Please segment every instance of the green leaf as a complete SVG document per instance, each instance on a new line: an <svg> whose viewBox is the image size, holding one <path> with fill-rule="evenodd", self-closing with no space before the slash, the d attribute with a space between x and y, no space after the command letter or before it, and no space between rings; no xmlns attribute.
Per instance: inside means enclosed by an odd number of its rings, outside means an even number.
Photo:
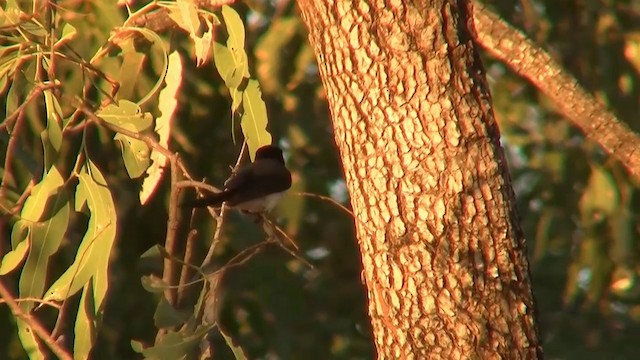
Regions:
<svg viewBox="0 0 640 360"><path fill-rule="evenodd" d="M56 43L56 47L57 47L63 43L67 42L73 39L77 36L77 32L76 28L72 25L68 23L64 23L62 30L62 33L60 38Z"/></svg>
<svg viewBox="0 0 640 360"><path fill-rule="evenodd" d="M181 20L179 24L183 29L187 31L192 38L196 37L200 27L200 20L198 16L197 7L193 0L177 0L176 3L177 3Z"/></svg>
<svg viewBox="0 0 640 360"><path fill-rule="evenodd" d="M204 18L206 31L201 32L202 23L198 14L198 8L196 4L193 0L178 0L177 3L178 12L170 8L170 17L183 29L189 33L189 37L194 43L196 59L196 66L201 66L208 60L211 49L211 44L213 40L213 21L208 18Z"/></svg>
<svg viewBox="0 0 640 360"><path fill-rule="evenodd" d="M96 328L95 323L93 295L91 284L90 282L84 286L78 309L74 330L74 359L88 359L92 348L96 338Z"/></svg>
<svg viewBox="0 0 640 360"><path fill-rule="evenodd" d="M88 228L80 245L73 263L54 283L46 293L45 299L61 301L76 293L93 277L93 286L96 314L101 308L108 285L108 260L116 237L117 221L114 202L110 191L104 177L96 166L89 158L88 165L83 166L80 172L78 185L76 189L76 197L85 200L90 213ZM82 205L76 201L76 207Z"/></svg>
<svg viewBox="0 0 640 360"><path fill-rule="evenodd" d="M136 132L140 132L147 129L152 125L153 119L149 113L143 113L138 105L127 100L122 100L117 104L111 104L102 109L96 114L106 121L122 128ZM119 133L114 136L114 140L120 142L123 159L128 173L131 178L136 178L142 175L147 170L150 165L150 148L142 141Z"/></svg>
<svg viewBox="0 0 640 360"><path fill-rule="evenodd" d="M256 150L261 146L270 145L272 141L271 135L266 129L268 122L266 106L261 97L261 93L257 80L249 80L248 84L243 94L243 103L244 111L241 122L241 127L249 148L249 152L252 160L254 159Z"/></svg>
<svg viewBox="0 0 640 360"><path fill-rule="evenodd" d="M54 95L51 90L45 90L44 93L46 110L47 114L47 129L49 132L49 139L55 150L58 151L60 150L62 143L62 127L61 127L63 115L62 110L57 98Z"/></svg>
<svg viewBox="0 0 640 360"><path fill-rule="evenodd" d="M178 92L181 86L183 77L182 62L179 52L175 51L169 57L169 62L166 79L165 77L166 85L160 92L158 101L161 114L156 120L155 125L155 131L158 136L158 144L168 149L168 141L170 136L172 120L177 106L177 100ZM144 179L140 193L140 202L144 205L149 200L159 184L168 160L164 155L157 151L152 149L150 158L151 160L151 165L147 170L148 176Z"/></svg>
<svg viewBox="0 0 640 360"><path fill-rule="evenodd" d="M130 99L134 97L134 91L139 82L139 75L144 69L147 54L137 51L135 45L136 39L133 37L129 37L118 42L118 45L121 50L122 63L119 69L118 79L120 86L117 95L118 100Z"/></svg>
<svg viewBox="0 0 640 360"><path fill-rule="evenodd" d="M27 240L29 235L29 226L30 222L22 219L19 219L14 225L12 229L11 238L11 244L13 249L16 249L18 245L22 242Z"/></svg>
<svg viewBox="0 0 640 360"><path fill-rule="evenodd" d="M180 332L168 332L159 343L152 347L143 350L142 353L146 358L152 358L155 360L170 360L181 359L195 349L201 341L214 326L215 325L202 325L192 332L187 330L184 330Z"/></svg>
<svg viewBox="0 0 640 360"><path fill-rule="evenodd" d="M579 206L584 223L596 223L613 214L618 207L620 202L620 198L616 184L614 179L610 173L601 167L597 166L593 166L588 185L585 191L582 195Z"/></svg>
<svg viewBox="0 0 640 360"><path fill-rule="evenodd" d="M139 105L127 100L121 100L116 104L110 104L103 108L95 114L107 122L131 131L140 132L149 128L153 122L153 117L148 113L143 113Z"/></svg>
<svg viewBox="0 0 640 360"><path fill-rule="evenodd" d="M18 335L21 343L27 355L27 358L31 360L45 360L45 353L39 349L38 340L30 325L19 318L16 318L16 324L18 328Z"/></svg>
<svg viewBox="0 0 640 360"><path fill-rule="evenodd" d="M132 349L137 353L141 354L144 350L144 346L142 342L135 340L131 340L130 344L131 344Z"/></svg>
<svg viewBox="0 0 640 360"><path fill-rule="evenodd" d="M63 188L64 182L56 167L52 167L49 172L39 184L33 190L23 209L23 219L29 222L29 235L28 239L30 243L28 255L20 277L20 297L28 297L39 298L43 295L48 266L49 257L57 251L61 243L69 223L70 209L68 198ZM20 304L24 311L29 311L35 304L25 301Z"/></svg>
<svg viewBox="0 0 640 360"><path fill-rule="evenodd" d="M30 245L26 261L21 274L19 284L19 294L21 298L40 298L43 292L47 273L49 257L57 251L68 226L70 212L68 199L63 187L64 182L56 167L52 167L39 184L34 187L31 194L25 203L21 215L22 219L16 224L12 232L12 242L24 237L21 242L13 244L16 250L22 243ZM40 350L30 325L18 319L18 335L22 344L30 359L45 359L44 355ZM24 312L30 312L34 305L32 301L23 301L19 305Z"/></svg>
<svg viewBox="0 0 640 360"><path fill-rule="evenodd" d="M162 65L160 66L161 72L156 82L150 91L146 93L144 97L137 102L138 105L143 105L155 97L164 82L164 77L165 79L168 63L168 53L167 46L165 46L166 42L156 33L148 28L136 27L126 27L126 30L135 33L142 35L143 37L160 50L161 54ZM115 33L109 40L117 43L121 36L119 33ZM155 59L155 57L150 57L150 59Z"/></svg>
<svg viewBox="0 0 640 360"><path fill-rule="evenodd" d="M0 268L0 275L4 275L10 272L18 267L26 257L29 249L29 240L27 239L18 244L16 248L6 254L2 258L2 262Z"/></svg>
<svg viewBox="0 0 640 360"><path fill-rule="evenodd" d="M249 358L248 357L244 350L238 345L236 343L230 335L226 334L223 330L219 328L219 330L220 334L224 337L225 341L228 346L232 351L236 360L246 360Z"/></svg>
<svg viewBox="0 0 640 360"><path fill-rule="evenodd" d="M162 279L155 276L142 276L141 281L143 288L147 291L151 293L161 293L168 289L169 285L165 283Z"/></svg>
<svg viewBox="0 0 640 360"><path fill-rule="evenodd" d="M238 87L244 78L242 66L237 62L229 48L217 42L214 42L214 62L218 71L218 72L228 88L233 89Z"/></svg>
<svg viewBox="0 0 640 360"><path fill-rule="evenodd" d="M238 87L242 81L244 77L249 77L248 58L244 49L245 37L244 25L240 17L234 9L224 4L222 9L222 13L229 37L228 38L225 46L214 41L214 61L220 75L228 88L232 89Z"/></svg>
<svg viewBox="0 0 640 360"><path fill-rule="evenodd" d="M243 95L243 91L238 89L239 88L230 88L230 92L232 100L232 103L231 107L232 113L235 113L239 108L242 102Z"/></svg>
<svg viewBox="0 0 640 360"><path fill-rule="evenodd" d="M140 140L136 139L120 134L116 134L113 140L117 140L120 144L123 158L126 169L130 178L137 178L144 174L151 164L150 154L150 150L146 143Z"/></svg>
<svg viewBox="0 0 640 360"><path fill-rule="evenodd" d="M164 296L162 296L154 314L154 322L157 328L171 328L182 325L190 318L190 313L186 311L178 311L170 304L168 302Z"/></svg>
<svg viewBox="0 0 640 360"><path fill-rule="evenodd" d="M229 36L227 41L227 45L230 50L235 53L240 51L244 52L245 38L245 34L244 25L238 13L231 7L225 4L222 8L222 13L227 32Z"/></svg>
<svg viewBox="0 0 640 360"><path fill-rule="evenodd" d="M212 48L214 27L212 22L205 18L206 30L201 36L194 39L195 50L196 60L196 66L201 66L206 63L209 58Z"/></svg>
<svg viewBox="0 0 640 360"><path fill-rule="evenodd" d="M24 88L24 81L19 81L24 77L20 76L16 76L10 87L5 99L5 119L9 118L17 110L21 103L22 97L21 95L27 91ZM12 132L12 128L8 128L8 132Z"/></svg>

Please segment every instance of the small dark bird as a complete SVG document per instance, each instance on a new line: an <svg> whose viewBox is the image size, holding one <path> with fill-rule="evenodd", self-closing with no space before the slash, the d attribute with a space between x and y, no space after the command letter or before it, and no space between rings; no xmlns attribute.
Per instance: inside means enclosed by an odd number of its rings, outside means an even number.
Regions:
<svg viewBox="0 0 640 360"><path fill-rule="evenodd" d="M182 206L193 207L220 207L223 202L233 208L252 213L259 213L271 210L278 202L284 194L284 192L290 188L292 183L291 174L285 165L282 149L272 145L268 145L259 148L256 153L254 161L235 172L225 181L225 188L222 192L214 194L188 202L183 203Z"/></svg>

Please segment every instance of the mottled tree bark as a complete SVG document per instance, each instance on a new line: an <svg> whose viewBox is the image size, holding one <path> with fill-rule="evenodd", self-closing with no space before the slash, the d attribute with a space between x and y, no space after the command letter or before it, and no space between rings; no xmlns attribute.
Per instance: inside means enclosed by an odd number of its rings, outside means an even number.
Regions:
<svg viewBox="0 0 640 360"><path fill-rule="evenodd" d="M380 358L449 359L542 358L523 236L520 229L510 182L482 66L471 41L472 22L468 1L381 1L298 0L303 16L310 30L310 40L315 49L320 71L326 90L356 220L375 342Z"/></svg>

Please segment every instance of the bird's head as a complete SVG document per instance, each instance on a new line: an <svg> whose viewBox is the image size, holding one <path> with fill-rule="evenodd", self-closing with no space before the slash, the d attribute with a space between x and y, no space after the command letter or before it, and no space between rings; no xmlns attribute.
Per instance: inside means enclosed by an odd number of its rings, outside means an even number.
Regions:
<svg viewBox="0 0 640 360"><path fill-rule="evenodd" d="M255 160L267 160L265 159L274 160L280 162L284 164L284 159L282 150L279 147L271 145L267 145L261 147L256 151Z"/></svg>

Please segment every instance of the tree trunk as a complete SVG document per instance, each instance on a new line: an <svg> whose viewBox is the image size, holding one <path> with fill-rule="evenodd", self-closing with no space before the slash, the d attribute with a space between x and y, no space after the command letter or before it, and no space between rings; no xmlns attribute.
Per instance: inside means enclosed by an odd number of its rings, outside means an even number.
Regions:
<svg viewBox="0 0 640 360"><path fill-rule="evenodd" d="M369 311L379 358L451 359L542 358L542 349L538 335L524 240L515 207L514 197L484 76L484 70L471 41L470 3L465 1L364 1L298 0L304 19L308 26L328 98L354 212L369 301Z"/></svg>

